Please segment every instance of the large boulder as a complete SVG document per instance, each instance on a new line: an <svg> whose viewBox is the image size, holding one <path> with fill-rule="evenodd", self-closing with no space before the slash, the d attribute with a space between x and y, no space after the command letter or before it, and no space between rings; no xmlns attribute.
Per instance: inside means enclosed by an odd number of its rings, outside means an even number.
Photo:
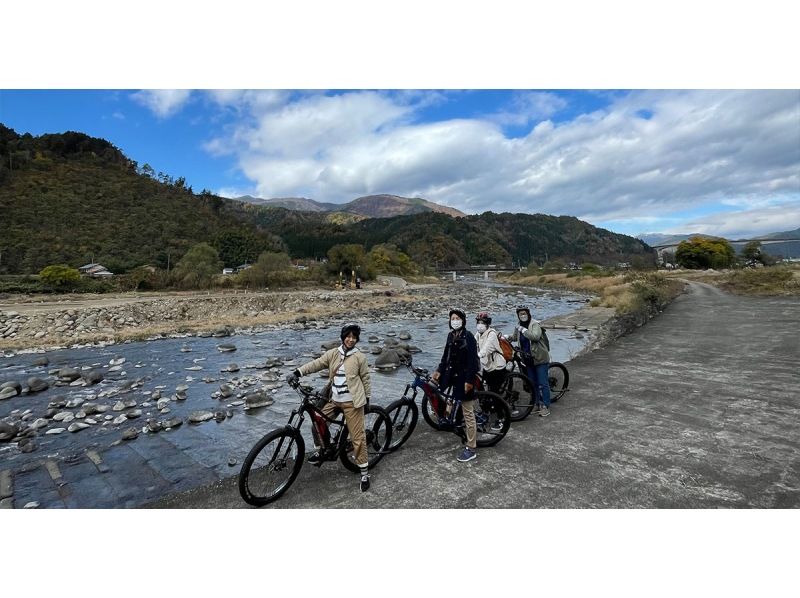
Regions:
<svg viewBox="0 0 800 598"><path fill-rule="evenodd" d="M31 377L27 379L27 384L31 392L40 392L49 389L49 383L41 378L35 377Z"/></svg>
<svg viewBox="0 0 800 598"><path fill-rule="evenodd" d="M397 349L393 348L386 348L376 359L374 365L376 369L393 369L399 367L400 363L400 355Z"/></svg>

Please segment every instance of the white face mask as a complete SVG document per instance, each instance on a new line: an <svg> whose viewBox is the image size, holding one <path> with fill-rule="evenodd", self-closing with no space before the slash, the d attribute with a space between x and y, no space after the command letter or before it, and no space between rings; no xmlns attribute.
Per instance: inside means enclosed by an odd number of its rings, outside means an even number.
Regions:
<svg viewBox="0 0 800 598"><path fill-rule="evenodd" d="M520 318L519 318L521 322L528 322L529 320L529 316L526 314L520 315Z"/></svg>
<svg viewBox="0 0 800 598"><path fill-rule="evenodd" d="M461 328L462 324L462 321L458 318L451 320L451 326L453 330L457 330Z"/></svg>
<svg viewBox="0 0 800 598"><path fill-rule="evenodd" d="M478 323L477 326L477 330L479 333L483 333L486 331L487 327L484 323Z"/></svg>

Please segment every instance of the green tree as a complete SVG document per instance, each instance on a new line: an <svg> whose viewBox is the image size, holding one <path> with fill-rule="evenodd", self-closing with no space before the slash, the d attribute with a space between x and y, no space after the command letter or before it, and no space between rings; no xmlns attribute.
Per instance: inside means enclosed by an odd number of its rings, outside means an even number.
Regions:
<svg viewBox="0 0 800 598"><path fill-rule="evenodd" d="M288 280L291 266L290 258L287 253L264 252L259 255L255 264L242 272L239 276L239 281L255 288L268 286Z"/></svg>
<svg viewBox="0 0 800 598"><path fill-rule="evenodd" d="M178 263L175 268L174 274L177 284L184 288L210 287L215 277L221 273L222 265L217 250L206 243L200 243L191 247Z"/></svg>
<svg viewBox="0 0 800 598"><path fill-rule="evenodd" d="M80 272L76 269L64 264L52 265L46 267L39 272L39 276L43 282L54 289L63 290L71 288L75 288L80 280Z"/></svg>
<svg viewBox="0 0 800 598"><path fill-rule="evenodd" d="M328 252L329 268L333 273L337 274L341 271L348 281L354 271L360 272L367 270L367 262L366 253L363 245L355 244L343 244L333 246Z"/></svg>
<svg viewBox="0 0 800 598"><path fill-rule="evenodd" d="M674 256L678 264L685 268L691 269L726 268L733 264L736 257L734 249L726 239L714 239L694 237L687 241L681 241Z"/></svg>
<svg viewBox="0 0 800 598"><path fill-rule="evenodd" d="M361 273L364 278L372 277L373 273L378 274L411 275L419 273L419 267L413 262L409 256L401 251L394 244L381 244L373 247L367 256L368 264L367 273Z"/></svg>

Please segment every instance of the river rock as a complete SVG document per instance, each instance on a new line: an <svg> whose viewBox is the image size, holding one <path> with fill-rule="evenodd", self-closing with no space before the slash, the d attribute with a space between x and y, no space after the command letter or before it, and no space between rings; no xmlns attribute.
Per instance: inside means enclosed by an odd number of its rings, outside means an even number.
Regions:
<svg viewBox="0 0 800 598"><path fill-rule="evenodd" d="M189 416L189 422L194 423L200 423L214 418L214 414L210 412L206 411L193 411Z"/></svg>
<svg viewBox="0 0 800 598"><path fill-rule="evenodd" d="M49 421L47 419L43 418L37 418L37 419L33 421L30 425L31 429L37 430L48 426L49 425Z"/></svg>
<svg viewBox="0 0 800 598"><path fill-rule="evenodd" d="M142 410L140 409L134 409L126 413L126 417L129 419L135 419L141 416L142 414Z"/></svg>
<svg viewBox="0 0 800 598"><path fill-rule="evenodd" d="M12 380L0 383L0 389L10 388L14 388L18 394L22 391L22 386L19 382Z"/></svg>
<svg viewBox="0 0 800 598"><path fill-rule="evenodd" d="M125 403L121 400L116 402L112 408L112 410L117 412L122 411L125 409Z"/></svg>
<svg viewBox="0 0 800 598"><path fill-rule="evenodd" d="M37 358L33 361L32 365L35 366L45 366L49 365L49 360L46 356L42 356L42 357Z"/></svg>
<svg viewBox="0 0 800 598"><path fill-rule="evenodd" d="M339 347L342 343L341 344L341 340L337 340L333 341L325 342L321 344L321 348L324 350L328 350Z"/></svg>
<svg viewBox="0 0 800 598"><path fill-rule="evenodd" d="M18 393L16 389L12 387L8 387L0 389L0 400L8 399L17 395Z"/></svg>
<svg viewBox="0 0 800 598"><path fill-rule="evenodd" d="M67 418L70 417L74 417L73 413L68 411L64 411L57 413L51 418L55 421L59 421L59 422L63 421Z"/></svg>
<svg viewBox="0 0 800 598"><path fill-rule="evenodd" d="M184 369L187 371L199 371L203 370L203 367L201 366L191 366Z"/></svg>
<svg viewBox="0 0 800 598"><path fill-rule="evenodd" d="M176 392L179 393L186 393L188 390L188 385L183 384L176 386Z"/></svg>
<svg viewBox="0 0 800 598"><path fill-rule="evenodd" d="M377 343L380 341L379 337L378 337L374 335L370 335L368 338L368 342L371 343Z"/></svg>
<svg viewBox="0 0 800 598"><path fill-rule="evenodd" d="M103 381L104 377L101 371L95 370L91 370L83 375L87 383L92 384L96 384Z"/></svg>
<svg viewBox="0 0 800 598"><path fill-rule="evenodd" d="M396 349L390 348L386 348L376 359L374 365L376 369L388 369L397 368L400 364L400 355Z"/></svg>
<svg viewBox="0 0 800 598"><path fill-rule="evenodd" d="M60 428L52 428L45 433L47 435L55 434L59 434L65 432L67 428L62 428L58 427Z"/></svg>
<svg viewBox="0 0 800 598"><path fill-rule="evenodd" d="M157 405L156 404L157 409L161 410L167 407L170 401L166 398L163 398L158 400Z"/></svg>
<svg viewBox="0 0 800 598"><path fill-rule="evenodd" d="M66 408L73 408L81 406L85 402L85 398L78 397L68 401L65 405Z"/></svg>
<svg viewBox="0 0 800 598"><path fill-rule="evenodd" d="M235 466L237 463L238 462L236 458L231 457L228 461L228 466L231 467Z"/></svg>
<svg viewBox="0 0 800 598"><path fill-rule="evenodd" d="M139 434L139 430L135 428L128 428L122 432L122 440L132 440L137 438Z"/></svg>
<svg viewBox="0 0 800 598"><path fill-rule="evenodd" d="M31 438L26 438L19 441L18 445L18 449L23 453L30 453L36 450L38 446Z"/></svg>
<svg viewBox="0 0 800 598"><path fill-rule="evenodd" d="M162 394L160 389L157 389L152 392L150 396L150 400L157 401L161 400L161 398Z"/></svg>
<svg viewBox="0 0 800 598"><path fill-rule="evenodd" d="M8 441L16 436L19 430L18 424L12 424L4 421L0 421L0 441Z"/></svg>
<svg viewBox="0 0 800 598"><path fill-rule="evenodd" d="M412 337L409 331L401 331L398 336L401 340L410 340Z"/></svg>
<svg viewBox="0 0 800 598"><path fill-rule="evenodd" d="M112 359L108 362L110 366L120 366L126 362L126 358L122 357L118 358Z"/></svg>
<svg viewBox="0 0 800 598"><path fill-rule="evenodd" d="M237 350L236 346L232 344L221 344L217 346L217 350L220 352L232 352Z"/></svg>
<svg viewBox="0 0 800 598"><path fill-rule="evenodd" d="M238 365L234 363L228 365L225 369L224 369L220 371L234 373L240 371L240 369Z"/></svg>
<svg viewBox="0 0 800 598"><path fill-rule="evenodd" d="M376 355L382 354L383 348L379 346L374 346L370 348L370 350L371 354Z"/></svg>
<svg viewBox="0 0 800 598"><path fill-rule="evenodd" d="M226 384L221 384L219 390L220 394L223 398L227 398L233 395L234 391L230 386Z"/></svg>
<svg viewBox="0 0 800 598"><path fill-rule="evenodd" d="M45 390L49 388L49 383L41 378L35 377L31 377L27 379L27 384L31 392L40 392Z"/></svg>
<svg viewBox="0 0 800 598"><path fill-rule="evenodd" d="M234 327L229 326L225 326L216 330L210 335L216 338L225 337L231 336L235 331Z"/></svg>
<svg viewBox="0 0 800 598"><path fill-rule="evenodd" d="M81 376L80 372L74 368L65 367L58 370L57 375L60 381L65 382L72 382L80 378Z"/></svg>
<svg viewBox="0 0 800 598"><path fill-rule="evenodd" d="M263 392L255 392L245 397L245 404L244 409L246 410L270 406L274 403L274 400L270 398Z"/></svg>
<svg viewBox="0 0 800 598"><path fill-rule="evenodd" d="M183 422L182 418L176 417L171 418L161 422L163 429L167 429L179 427Z"/></svg>
<svg viewBox="0 0 800 598"><path fill-rule="evenodd" d="M87 428L91 426L90 425L86 423L82 422L74 422L67 428L69 432L73 433Z"/></svg>
<svg viewBox="0 0 800 598"><path fill-rule="evenodd" d="M120 415L116 418L111 422L115 425L119 425L127 421L127 415L123 414L124 415Z"/></svg>
<svg viewBox="0 0 800 598"><path fill-rule="evenodd" d="M226 412L224 411L219 410L214 412L214 419L219 422L225 420L226 418Z"/></svg>
<svg viewBox="0 0 800 598"><path fill-rule="evenodd" d="M162 423L153 419L149 419L146 424L146 428L148 432L155 433L161 431L163 427Z"/></svg>

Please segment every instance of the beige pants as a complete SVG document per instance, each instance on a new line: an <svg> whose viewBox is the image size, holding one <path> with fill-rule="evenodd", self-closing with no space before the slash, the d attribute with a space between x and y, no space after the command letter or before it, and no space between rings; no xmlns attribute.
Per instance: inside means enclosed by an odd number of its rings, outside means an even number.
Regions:
<svg viewBox="0 0 800 598"><path fill-rule="evenodd" d="M332 418L336 409L340 409L344 414L345 420L353 446L356 464L360 466L366 466L368 463L368 455L364 424L364 407L354 408L352 401L348 402L340 402L328 401L322 409L322 411L327 417ZM475 426L475 420L473 414L473 431Z"/></svg>
<svg viewBox="0 0 800 598"><path fill-rule="evenodd" d="M476 421L474 409L474 400L466 400L462 402L462 408L464 419L464 424L467 440L467 447L474 450L476 449Z"/></svg>

